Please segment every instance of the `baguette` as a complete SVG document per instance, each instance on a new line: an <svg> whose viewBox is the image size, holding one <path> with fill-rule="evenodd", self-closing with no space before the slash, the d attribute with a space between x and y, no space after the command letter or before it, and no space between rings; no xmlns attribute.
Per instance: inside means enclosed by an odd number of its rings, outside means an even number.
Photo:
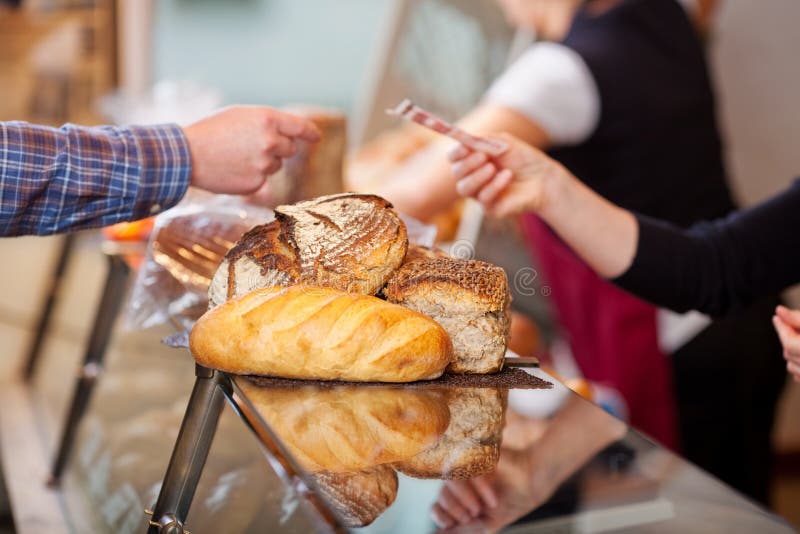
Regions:
<svg viewBox="0 0 800 534"><path fill-rule="evenodd" d="M190 348L197 362L205 366L237 374L251 374L300 379L394 382L406 382L439 378L452 359L452 346L449 336L435 321L417 312L365 295L346 293L335 289L296 285L288 288L268 288L255 291L206 312L195 325L190 336Z"/></svg>

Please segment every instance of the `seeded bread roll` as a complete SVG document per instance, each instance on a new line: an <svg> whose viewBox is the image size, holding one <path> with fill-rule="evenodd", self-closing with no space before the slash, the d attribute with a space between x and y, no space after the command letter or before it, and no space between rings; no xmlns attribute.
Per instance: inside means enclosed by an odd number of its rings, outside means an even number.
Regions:
<svg viewBox="0 0 800 534"><path fill-rule="evenodd" d="M261 388L245 384L245 392L259 413L275 432L297 463L310 473L344 473L371 469L377 466L397 462L414 456L434 444L443 434L449 423L449 413L446 402L440 391L392 388L363 388L352 386L323 389L311 388Z"/></svg>
<svg viewBox="0 0 800 534"><path fill-rule="evenodd" d="M405 257L408 244L406 227L389 202L378 196L347 193L328 196L275 208L277 221L251 229L228 254L215 274L209 292L210 307L214 307L228 299L243 295L253 290L277 285L286 286L298 283L334 288L350 292L373 295L379 291L393 271L399 267Z"/></svg>
<svg viewBox="0 0 800 534"><path fill-rule="evenodd" d="M335 289L306 286L293 286L289 288L274 287L258 290L232 300L207 312L197 321L190 335L190 350L200 365L240 374L252 374L302 379L395 382L405 382L438 378L452 359L452 345L446 332L435 321L421 314L371 296L347 293Z"/></svg>
<svg viewBox="0 0 800 534"><path fill-rule="evenodd" d="M451 258L451 256L444 251L438 248L432 248L415 244L409 244L407 253L403 262L403 265L419 259Z"/></svg>
<svg viewBox="0 0 800 534"><path fill-rule="evenodd" d="M468 479L490 472L496 467L499 457L507 403L508 390L497 388L459 388L447 391L447 403L450 415L450 422L446 431L434 446L407 460L395 464L395 468L406 475L417 478Z"/></svg>
<svg viewBox="0 0 800 534"><path fill-rule="evenodd" d="M420 258L406 263L391 276L383 292L390 302L397 303L431 317L439 323L451 337L454 349L454 360L447 369L451 373L491 373L499 371L502 367L510 330L510 295L506 275L502 268L476 260L449 258Z"/></svg>

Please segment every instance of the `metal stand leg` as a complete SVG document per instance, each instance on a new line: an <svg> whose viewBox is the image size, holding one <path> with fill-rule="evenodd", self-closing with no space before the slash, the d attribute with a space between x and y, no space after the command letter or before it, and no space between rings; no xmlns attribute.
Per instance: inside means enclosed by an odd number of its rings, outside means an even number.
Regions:
<svg viewBox="0 0 800 534"><path fill-rule="evenodd" d="M52 469L49 485L55 486L59 484L61 475L70 455L80 422L88 405L94 385L102 369L104 356L112 334L113 326L122 305L128 279L129 269L120 256L109 256L109 269L100 304L97 312L72 399L55 460Z"/></svg>
<svg viewBox="0 0 800 534"><path fill-rule="evenodd" d="M26 382L31 379L35 371L47 331L66 267L71 256L75 238L75 234L68 234L63 237L58 258L50 279L50 283L39 317L38 323L26 357L23 369L23 377Z"/></svg>
<svg viewBox="0 0 800 534"><path fill-rule="evenodd" d="M196 365L196 380L156 505L152 513L148 534L188 534L184 526L216 429L218 421L226 399L231 396L232 388L229 378L223 373Z"/></svg>

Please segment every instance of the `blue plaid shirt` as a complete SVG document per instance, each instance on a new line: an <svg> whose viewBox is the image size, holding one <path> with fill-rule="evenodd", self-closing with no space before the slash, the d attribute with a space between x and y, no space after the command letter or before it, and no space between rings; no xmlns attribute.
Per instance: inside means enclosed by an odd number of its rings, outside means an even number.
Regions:
<svg viewBox="0 0 800 534"><path fill-rule="evenodd" d="M0 122L0 236L12 236L30 234L42 235L65 232L139 219L155 214L176 204L187 191L191 171L191 163L188 145L181 129L175 125L112 127L107 126L90 128L67 124L59 129L18 122Z"/></svg>

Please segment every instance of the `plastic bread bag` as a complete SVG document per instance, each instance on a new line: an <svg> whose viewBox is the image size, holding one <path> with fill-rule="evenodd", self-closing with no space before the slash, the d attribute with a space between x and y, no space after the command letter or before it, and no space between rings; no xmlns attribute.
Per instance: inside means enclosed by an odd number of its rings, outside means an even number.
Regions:
<svg viewBox="0 0 800 534"><path fill-rule="evenodd" d="M144 261L137 274L126 311L125 328L132 330L144 329L169 322L181 330L191 325L208 307L207 293L212 278L223 258L245 232L254 226L267 223L275 218L271 210L246 204L238 197L215 195L194 191L177 206L157 217ZM400 215L406 226L410 242L429 247L434 245L437 228L404 215Z"/></svg>
<svg viewBox="0 0 800 534"><path fill-rule="evenodd" d="M238 196L216 195L196 190L191 190L181 203L157 216L144 260L136 275L126 310L124 325L128 330L139 330L170 322L182 328L197 319L207 309L207 293L211 278L227 252L245 232L254 226L273 220L274 214L271 210L247 204Z"/></svg>

